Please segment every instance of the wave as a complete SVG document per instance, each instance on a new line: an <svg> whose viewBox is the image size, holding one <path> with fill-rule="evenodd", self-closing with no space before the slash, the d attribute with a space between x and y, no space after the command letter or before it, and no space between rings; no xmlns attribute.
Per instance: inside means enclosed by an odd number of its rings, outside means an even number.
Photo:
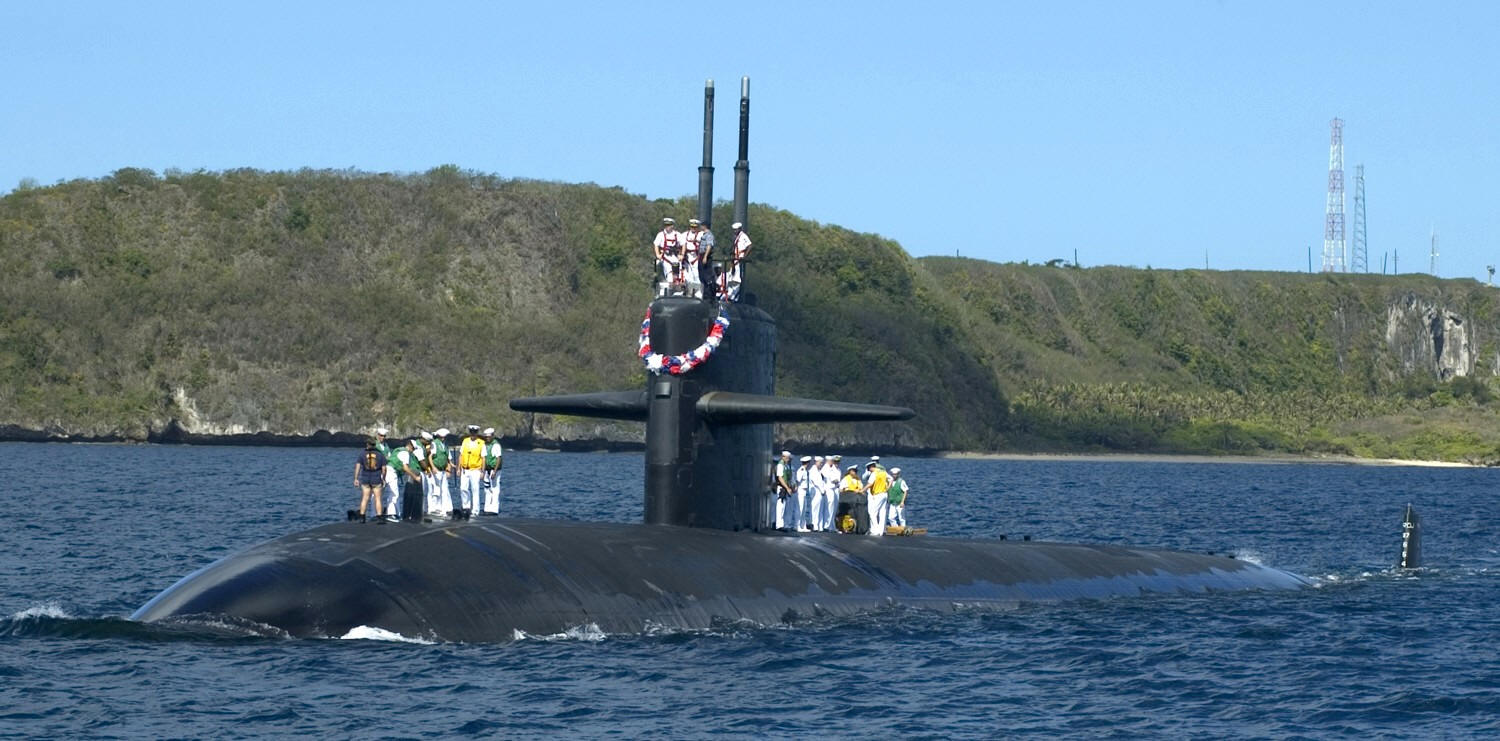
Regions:
<svg viewBox="0 0 1500 741"><path fill-rule="evenodd" d="M226 616L206 615L186 616L162 622L144 623L119 616L74 616L56 602L44 602L14 613L8 618L0 620L0 638L70 638L91 640L114 639L157 641L239 640L288 637L286 633L274 627Z"/></svg>

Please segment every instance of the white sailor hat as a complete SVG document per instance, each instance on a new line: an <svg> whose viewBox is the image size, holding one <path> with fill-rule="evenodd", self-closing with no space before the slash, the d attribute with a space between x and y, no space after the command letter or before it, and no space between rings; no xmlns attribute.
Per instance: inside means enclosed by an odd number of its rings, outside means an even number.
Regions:
<svg viewBox="0 0 1500 741"><path fill-rule="evenodd" d="M820 456L814 456L813 459L814 462L821 462L825 460L824 456L818 455Z"/></svg>
<svg viewBox="0 0 1500 741"><path fill-rule="evenodd" d="M831 455L831 459L835 461L841 461L843 456L836 454L832 456Z"/></svg>
<svg viewBox="0 0 1500 741"><path fill-rule="evenodd" d="M495 433L495 428L491 427L483 429L483 435L487 436L491 436Z"/></svg>
<svg viewBox="0 0 1500 741"><path fill-rule="evenodd" d="M388 434L388 429L384 427L376 428L376 434L383 436Z"/></svg>
<svg viewBox="0 0 1500 741"><path fill-rule="evenodd" d="M781 456L784 457L790 457L791 455L790 451L784 450L782 451L781 452Z"/></svg>
<svg viewBox="0 0 1500 741"><path fill-rule="evenodd" d="M731 226L732 229L739 229L743 226L741 222L734 222Z"/></svg>
<svg viewBox="0 0 1500 741"><path fill-rule="evenodd" d="M847 468L847 472L851 473L856 472L857 468L856 466L851 466Z"/></svg>
<svg viewBox="0 0 1500 741"><path fill-rule="evenodd" d="M902 469L899 467L894 467L889 471L894 475L899 475Z"/></svg>
<svg viewBox="0 0 1500 741"><path fill-rule="evenodd" d="M434 432L438 437L445 437L450 434L450 430L447 428L440 428Z"/></svg>
<svg viewBox="0 0 1500 741"><path fill-rule="evenodd" d="M467 425L467 430L470 432L475 432L480 429L478 425L474 424Z"/></svg>
<svg viewBox="0 0 1500 741"><path fill-rule="evenodd" d="M429 440L429 441L433 439L433 434L424 430L420 434L421 438L425 440Z"/></svg>
<svg viewBox="0 0 1500 741"><path fill-rule="evenodd" d="M692 226L696 226L701 223L698 219L694 218L690 218L688 223Z"/></svg>
<svg viewBox="0 0 1500 741"><path fill-rule="evenodd" d="M878 455L872 455L870 459L872 462L876 462L880 461L880 456Z"/></svg>
<svg viewBox="0 0 1500 741"><path fill-rule="evenodd" d="M805 455L800 458L800 462L807 463L812 461L812 457Z"/></svg>
<svg viewBox="0 0 1500 741"><path fill-rule="evenodd" d="M675 224L675 220L671 217L664 217L661 221L665 224Z"/></svg>

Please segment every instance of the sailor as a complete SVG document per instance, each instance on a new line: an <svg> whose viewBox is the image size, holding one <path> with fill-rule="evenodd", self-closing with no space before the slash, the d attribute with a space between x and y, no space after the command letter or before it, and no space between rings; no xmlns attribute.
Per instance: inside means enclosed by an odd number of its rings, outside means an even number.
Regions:
<svg viewBox="0 0 1500 741"><path fill-rule="evenodd" d="M835 521L839 500L839 482L841 475L840 466L841 456L831 455L826 458L824 466L820 471L825 494L824 511L822 516L823 530L827 531L836 529Z"/></svg>
<svg viewBox="0 0 1500 741"><path fill-rule="evenodd" d="M804 455L800 459L800 465L794 474L794 487L795 495L794 500L795 512L792 527L799 532L809 532L807 510L811 493L811 469L812 457Z"/></svg>
<svg viewBox="0 0 1500 741"><path fill-rule="evenodd" d="M890 481L889 475L880 465L875 457L866 464L866 482L862 490L868 497L867 504L870 523L870 536L884 536L888 492Z"/></svg>
<svg viewBox="0 0 1500 741"><path fill-rule="evenodd" d="M864 495L860 493L863 487L855 466L849 466L840 483L840 512L851 519L848 524L839 524L838 531L843 532L854 533L860 530L857 523L862 520L867 520L867 509L862 502Z"/></svg>
<svg viewBox="0 0 1500 741"><path fill-rule="evenodd" d="M501 442L494 438L494 427L488 427L483 432L484 442L483 457L484 461L483 498L479 514L484 515L498 515L501 477L501 469L503 465Z"/></svg>
<svg viewBox="0 0 1500 741"><path fill-rule="evenodd" d="M700 293L706 293L707 298L711 300L715 298L715 281L713 276L711 259L715 244L715 237L705 224L699 223L696 225L697 235L697 248L698 278Z"/></svg>
<svg viewBox="0 0 1500 741"><path fill-rule="evenodd" d="M433 433L423 430L420 434L421 440L417 447L417 454L418 462L422 470L422 485L425 496L424 514L429 517L446 515L446 510L442 508L438 495L439 491L439 486L433 462L433 445L434 437Z"/></svg>
<svg viewBox="0 0 1500 741"><path fill-rule="evenodd" d="M887 520L889 525L905 529L907 525L904 515L904 508L909 492L908 482L902 478L900 467L894 467L889 470L892 480L888 493Z"/></svg>
<svg viewBox="0 0 1500 741"><path fill-rule="evenodd" d="M662 229L658 232L653 241L653 252L662 270L662 280L658 285L657 297L659 297L681 289L684 281L682 259L682 242L680 232L676 229L674 219L664 216Z"/></svg>
<svg viewBox="0 0 1500 741"><path fill-rule="evenodd" d="M385 507L382 514L388 519L394 519L399 516L401 505L401 491L399 465L392 447L386 440L388 429L380 426L376 431L376 449L386 457L387 463L383 478Z"/></svg>
<svg viewBox="0 0 1500 741"><path fill-rule="evenodd" d="M695 298L701 298L703 294L703 288L701 280L701 261L703 257L701 240L704 233L701 222L693 217L689 222L689 229L681 235L682 251L682 270L686 288L686 295Z"/></svg>
<svg viewBox="0 0 1500 741"><path fill-rule="evenodd" d="M429 494L429 504L436 506L435 514L446 517L451 516L453 508L450 485L450 478L453 467L453 458L450 454L446 439L450 432L446 427L435 430L430 445L429 465L431 475L436 494Z"/></svg>
<svg viewBox="0 0 1500 741"><path fill-rule="evenodd" d="M790 502L793 498L794 492L791 481L791 455L790 451L782 450L780 460L775 464L773 483L773 493L776 497L775 512L775 525L778 530L787 530L790 511Z"/></svg>
<svg viewBox="0 0 1500 741"><path fill-rule="evenodd" d="M480 510L481 482L484 477L484 466L483 453L486 442L479 437L479 425L471 424L466 426L468 434L462 439L458 458L461 507L472 513Z"/></svg>
<svg viewBox="0 0 1500 741"><path fill-rule="evenodd" d="M807 472L808 499L805 520L806 528L813 532L820 532L826 529L823 523L823 514L826 503L826 495L822 471L825 460L824 456L818 455L813 457Z"/></svg>
<svg viewBox="0 0 1500 741"><path fill-rule="evenodd" d="M408 440L404 450L398 453L397 458L402 464L405 477L403 489L403 510L399 514L404 518L420 521L425 503L424 489L425 471L424 465L425 454L422 441L415 437Z"/></svg>
<svg viewBox="0 0 1500 741"><path fill-rule="evenodd" d="M722 275L722 292L729 300L738 301L740 296L740 289L743 277L742 272L742 264L748 255L752 245L751 240L742 228L742 223L736 222L730 226L735 231L732 239L733 251L728 268Z"/></svg>
<svg viewBox="0 0 1500 741"><path fill-rule="evenodd" d="M381 503L381 492L387 461L386 456L377 450L375 441L371 439L366 442L354 470L354 484L361 489L361 498L359 508L359 515L362 521L367 517L367 505L373 496L374 506L370 513L378 518L383 510Z"/></svg>

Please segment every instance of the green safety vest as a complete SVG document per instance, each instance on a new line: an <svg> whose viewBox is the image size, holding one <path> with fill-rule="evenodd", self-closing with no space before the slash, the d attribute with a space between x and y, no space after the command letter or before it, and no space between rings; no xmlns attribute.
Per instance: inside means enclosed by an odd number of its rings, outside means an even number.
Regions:
<svg viewBox="0 0 1500 741"><path fill-rule="evenodd" d="M484 466L488 469L494 469L500 460L502 453L499 441L492 441L484 446Z"/></svg>
<svg viewBox="0 0 1500 741"><path fill-rule="evenodd" d="M892 505L899 505L903 504L905 495L907 490L907 485L904 479L897 479L892 485L888 494L888 503Z"/></svg>
<svg viewBox="0 0 1500 741"><path fill-rule="evenodd" d="M438 471L446 470L448 463L448 449L445 443L441 440L434 438L432 443L431 458L433 467Z"/></svg>

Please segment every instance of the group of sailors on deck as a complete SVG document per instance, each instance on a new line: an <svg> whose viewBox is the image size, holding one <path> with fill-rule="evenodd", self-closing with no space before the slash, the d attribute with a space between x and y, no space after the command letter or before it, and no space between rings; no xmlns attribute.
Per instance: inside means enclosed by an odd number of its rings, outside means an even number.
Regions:
<svg viewBox="0 0 1500 741"><path fill-rule="evenodd" d="M355 466L355 485L362 489L359 510L350 510L350 518L364 520L372 516L383 522L399 519L466 518L471 515L499 515L502 449L493 427L483 429L471 424L456 450L448 445L449 430L441 427L434 432L422 431L404 443L387 441L388 428L377 428L375 438L368 440ZM458 507L454 507L452 480L458 479Z"/></svg>
<svg viewBox="0 0 1500 741"><path fill-rule="evenodd" d="M719 298L738 302L743 278L743 265L753 244L740 222L733 223L732 251L727 262L711 262L716 239L706 224L695 218L689 219L687 230L679 230L673 218L664 216L662 227L653 240L653 252L662 273L657 285L657 296L681 295L696 298L705 298L705 286L709 299Z"/></svg>
<svg viewBox="0 0 1500 741"><path fill-rule="evenodd" d="M837 532L883 536L890 527L899 533L907 527L905 512L910 490L898 466L887 471L881 464L879 455L871 456L861 472L858 466L842 467L842 455L802 456L798 465L794 465L790 451L783 450L774 468L771 497L772 517L778 530L805 532Z"/></svg>

